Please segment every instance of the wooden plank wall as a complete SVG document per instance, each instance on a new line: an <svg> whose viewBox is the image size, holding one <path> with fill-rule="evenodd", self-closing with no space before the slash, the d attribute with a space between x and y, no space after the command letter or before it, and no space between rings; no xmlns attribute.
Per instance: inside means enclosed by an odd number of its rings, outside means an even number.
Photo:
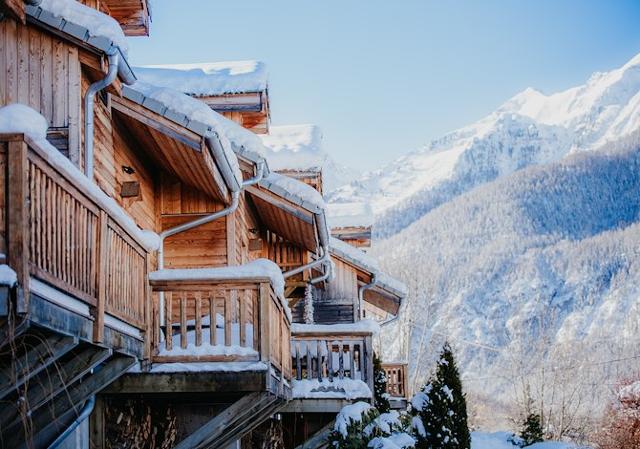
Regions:
<svg viewBox="0 0 640 449"><path fill-rule="evenodd" d="M225 219L220 219L207 224L178 234L165 240L165 268L190 268L227 266L227 223ZM207 196L199 191L180 182L176 179L167 175L162 178L160 190L160 228L164 230L195 219L207 214L223 209L224 205Z"/></svg>
<svg viewBox="0 0 640 449"><path fill-rule="evenodd" d="M48 121L50 130L59 129L68 130L69 140L69 149L72 159L76 163L80 145L80 117L81 113L80 74L80 64L77 49L61 40L30 26L21 24L11 19L0 22L0 106L16 102L25 104L40 112Z"/></svg>
<svg viewBox="0 0 640 449"><path fill-rule="evenodd" d="M117 201L131 216L140 228L157 231L159 227L156 208L156 183L151 172L152 166L138 155L134 149L136 143L122 126L114 126L109 105L104 102L99 94L95 100L94 115L95 136L94 141L94 180L102 190ZM122 198L121 194L123 182L139 182L141 194L136 198ZM82 88L83 96L91 81L86 74L82 79ZM135 171L130 174L124 172L123 167L130 167Z"/></svg>
<svg viewBox="0 0 640 449"><path fill-rule="evenodd" d="M227 118L235 122L256 134L267 134L269 129L268 124L268 115L263 112L233 111L224 111L220 113Z"/></svg>
<svg viewBox="0 0 640 449"><path fill-rule="evenodd" d="M241 196L240 202L236 216L236 231L235 236L236 240L237 262L243 264L252 261L258 258L262 257L262 249L250 249L250 241L253 239L262 239L259 241L263 242L262 235L260 231L260 225L248 203L245 192ZM258 230L258 233L252 233L251 230Z"/></svg>

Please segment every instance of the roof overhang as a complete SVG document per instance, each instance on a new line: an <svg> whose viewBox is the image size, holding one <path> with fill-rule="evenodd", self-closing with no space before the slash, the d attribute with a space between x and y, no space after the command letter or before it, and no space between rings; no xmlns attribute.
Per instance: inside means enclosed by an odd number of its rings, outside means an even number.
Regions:
<svg viewBox="0 0 640 449"><path fill-rule="evenodd" d="M112 107L115 119L126 127L131 135L138 141L142 143L141 148L156 164L174 175L186 184L191 186L228 204L231 200L230 190L226 184L216 161L206 143L204 137L184 126L179 125L166 117L128 98L112 97Z"/></svg>
<svg viewBox="0 0 640 449"><path fill-rule="evenodd" d="M318 252L318 247L322 245L319 232L318 213L310 211L298 204L260 185L246 188L255 206L257 214L263 223L269 230L291 242L299 245L309 251Z"/></svg>
<svg viewBox="0 0 640 449"><path fill-rule="evenodd" d="M121 80L126 84L132 84L137 80L124 54L118 45L108 38L103 36L91 36L87 28L65 20L55 15L39 6L30 5L26 5L26 16L27 22L48 31L57 36L79 47L94 53L102 55L109 55L117 53L120 55L118 66L118 74Z"/></svg>

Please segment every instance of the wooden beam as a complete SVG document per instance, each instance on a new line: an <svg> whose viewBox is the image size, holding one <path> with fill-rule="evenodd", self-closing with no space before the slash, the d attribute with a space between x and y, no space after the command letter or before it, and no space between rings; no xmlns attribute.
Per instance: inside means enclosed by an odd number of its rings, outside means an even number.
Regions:
<svg viewBox="0 0 640 449"><path fill-rule="evenodd" d="M13 355L10 363L6 363L0 370L0 400L49 366L72 349L78 344L78 339L74 337L63 336L54 334L50 335L38 334L33 335L26 335L22 342L26 350L20 354ZM31 338L36 338L36 344L30 343ZM17 346L19 351L21 345Z"/></svg>
<svg viewBox="0 0 640 449"><path fill-rule="evenodd" d="M275 404L280 403L281 399L267 392L251 394L244 396L217 415L175 446L174 449L202 449L206 448L213 449L224 448L228 443L237 439L265 420L265 413L272 413Z"/></svg>
<svg viewBox="0 0 640 449"><path fill-rule="evenodd" d="M333 430L335 423L334 419L327 424L312 435L307 441L300 445L294 449L323 449L327 447L328 443L328 439L329 433Z"/></svg>
<svg viewBox="0 0 640 449"><path fill-rule="evenodd" d="M136 359L132 357L116 355L92 375L71 385L66 391L45 404L31 417L31 425L33 429L44 429L51 421L55 421L58 417L63 416L71 410L79 410L87 399L99 392L114 380L124 373L135 363ZM3 429L2 442L8 447L20 447L23 443L24 436L21 430L22 422L9 428Z"/></svg>
<svg viewBox="0 0 640 449"><path fill-rule="evenodd" d="M98 258L97 262L98 282L98 289L97 304L93 311L94 322L93 331L93 341L99 343L103 341L104 335L104 318L107 295L106 287L107 283L108 267L108 217L106 213L101 210L98 217Z"/></svg>
<svg viewBox="0 0 640 449"><path fill-rule="evenodd" d="M13 141L8 143L7 164L7 206L6 211L7 215L8 263L16 273L18 283L16 312L20 314L27 313L29 296L29 267L28 263L29 245L28 185L28 177L27 144L23 141Z"/></svg>
<svg viewBox="0 0 640 449"><path fill-rule="evenodd" d="M91 370L103 362L112 355L112 350L91 345L87 345L68 355L72 357L64 356L65 360L58 363L53 368L43 371L29 382L29 387L20 393L21 398L20 402L26 404L28 415L32 414L41 406L63 392L69 386L87 374ZM0 428L6 428L16 423L21 419L19 410L15 407L5 406L0 411Z"/></svg>

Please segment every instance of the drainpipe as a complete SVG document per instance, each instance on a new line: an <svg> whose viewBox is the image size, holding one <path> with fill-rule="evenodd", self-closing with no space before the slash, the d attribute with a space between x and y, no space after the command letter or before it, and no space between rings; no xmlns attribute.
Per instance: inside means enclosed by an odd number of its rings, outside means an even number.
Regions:
<svg viewBox="0 0 640 449"><path fill-rule="evenodd" d="M56 449L65 441L67 437L77 429L81 423L89 417L93 410L95 405L95 396L91 396L86 402L78 417L72 422L70 426L61 433L47 449Z"/></svg>
<svg viewBox="0 0 640 449"><path fill-rule="evenodd" d="M309 281L310 284L314 284L327 280L333 280L334 276L334 272L332 263L329 261L329 262L324 264L325 270L325 274L322 275L318 277L314 278Z"/></svg>
<svg viewBox="0 0 640 449"><path fill-rule="evenodd" d="M229 206L224 209L197 219L177 226L166 230L159 234L160 240L160 245L158 251L158 269L164 269L164 241L166 238L177 234L211 222L228 215L232 213L237 209L239 202L239 198L241 190L260 181L264 174L264 163L259 163L254 177L243 182L240 189L232 192L232 200Z"/></svg>
<svg viewBox="0 0 640 449"><path fill-rule="evenodd" d="M85 95L85 115L84 124L85 130L84 134L85 138L85 174L90 180L93 179L93 157L94 135L94 104L95 96L98 92L112 84L115 80L118 74L120 55L119 50L116 49L113 53L107 55L108 59L108 72L104 78L90 85Z"/></svg>
<svg viewBox="0 0 640 449"><path fill-rule="evenodd" d="M306 264L293 269L283 273L283 277L286 279L292 276L300 273L308 269L314 268L320 265L325 265L330 264L330 257L329 250L327 246L323 246L321 249L322 256L321 257Z"/></svg>
<svg viewBox="0 0 640 449"><path fill-rule="evenodd" d="M375 273L372 273L371 280L371 282L365 285L364 285L358 289L358 309L359 319L363 319L362 309L363 309L362 305L364 300L364 293L365 291L370 289L375 285L376 281L376 277Z"/></svg>

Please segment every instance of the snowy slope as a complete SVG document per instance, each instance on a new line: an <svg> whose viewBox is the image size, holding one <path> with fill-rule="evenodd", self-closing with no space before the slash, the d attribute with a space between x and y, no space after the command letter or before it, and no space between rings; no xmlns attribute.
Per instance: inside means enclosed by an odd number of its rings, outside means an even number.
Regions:
<svg viewBox="0 0 640 449"><path fill-rule="evenodd" d="M515 380L522 375L533 382L544 365L562 389L574 380L594 416L610 391L608 385L630 369L640 368L637 350L640 338L640 133L636 132L614 145L609 143L604 149L574 154L561 161L528 168L471 190L432 210L393 237L376 243L370 253L380 259L384 268L407 283L411 291L399 324L386 335L390 359L402 355L403 331L409 329L411 371L417 382L423 381L443 340L447 339L457 348L465 386L472 395L489 396L494 400L508 402Z"/></svg>
<svg viewBox="0 0 640 449"><path fill-rule="evenodd" d="M330 193L329 202L370 202L378 218L376 232L382 237L391 235L407 226L433 208L476 186L529 166L559 160L574 151L595 149L607 141L615 140L634 131L640 124L640 54L620 68L606 73L596 73L583 85L550 96L530 88L516 95L491 114L479 121L435 140L420 150L412 152L381 169L367 174L363 178Z"/></svg>

